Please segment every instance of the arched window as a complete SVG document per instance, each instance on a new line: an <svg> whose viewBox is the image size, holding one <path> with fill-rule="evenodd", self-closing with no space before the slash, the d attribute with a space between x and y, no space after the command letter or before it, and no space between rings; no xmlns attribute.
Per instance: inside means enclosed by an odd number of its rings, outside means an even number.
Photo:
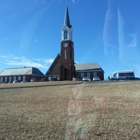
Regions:
<svg viewBox="0 0 140 140"><path fill-rule="evenodd" d="M67 30L65 30L64 33L64 39L67 39Z"/></svg>
<svg viewBox="0 0 140 140"><path fill-rule="evenodd" d="M1 77L1 82L3 82L3 77Z"/></svg>
<svg viewBox="0 0 140 140"><path fill-rule="evenodd" d="M3 82L7 83L7 77L5 77L5 81Z"/></svg>
<svg viewBox="0 0 140 140"><path fill-rule="evenodd" d="M67 51L65 49L65 53L64 56L65 54L65 59L67 59Z"/></svg>

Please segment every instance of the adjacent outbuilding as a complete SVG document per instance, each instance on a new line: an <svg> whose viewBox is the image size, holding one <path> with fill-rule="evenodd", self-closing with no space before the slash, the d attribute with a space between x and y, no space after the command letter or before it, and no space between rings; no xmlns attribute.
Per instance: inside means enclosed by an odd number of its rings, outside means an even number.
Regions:
<svg viewBox="0 0 140 140"><path fill-rule="evenodd" d="M25 81L30 82L32 78L33 79L37 81L40 81L43 77L44 79L44 75L38 68L32 67L24 67L22 68L8 68L4 70L1 72L0 73L0 82L3 83L10 83L14 81L15 80L21 81Z"/></svg>
<svg viewBox="0 0 140 140"><path fill-rule="evenodd" d="M98 76L101 80L104 80L104 70L100 67L98 63L94 62L90 63L87 63L75 64L76 77L80 79L84 78L82 77L87 77L91 79L92 80L94 76Z"/></svg>

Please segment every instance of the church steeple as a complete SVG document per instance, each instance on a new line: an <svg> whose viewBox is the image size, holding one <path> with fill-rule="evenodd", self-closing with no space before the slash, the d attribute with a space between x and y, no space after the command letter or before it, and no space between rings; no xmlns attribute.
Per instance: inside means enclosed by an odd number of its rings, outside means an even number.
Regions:
<svg viewBox="0 0 140 140"><path fill-rule="evenodd" d="M69 16L68 7L67 5L64 19L64 24L62 30L62 35L61 48L61 52L60 67L60 80L72 80L72 78L73 78L75 74L74 59L74 44L72 40L72 25L70 25L70 21Z"/></svg>
<svg viewBox="0 0 140 140"><path fill-rule="evenodd" d="M69 17L68 6L67 6L65 15L64 24L65 25L70 28L71 28L70 21Z"/></svg>
<svg viewBox="0 0 140 140"><path fill-rule="evenodd" d="M64 25L62 29L62 41L69 40L73 41L72 40L72 33L73 29L72 31L72 25L70 25L70 21L69 17L68 6L67 6L65 14L64 23Z"/></svg>

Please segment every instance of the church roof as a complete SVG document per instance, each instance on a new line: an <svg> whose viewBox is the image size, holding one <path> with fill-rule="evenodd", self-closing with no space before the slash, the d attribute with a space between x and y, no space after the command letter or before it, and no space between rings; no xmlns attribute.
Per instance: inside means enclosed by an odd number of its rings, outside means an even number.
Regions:
<svg viewBox="0 0 140 140"><path fill-rule="evenodd" d="M38 68L32 67L25 67L23 68L8 68L0 72L0 76L7 76L22 75L44 75Z"/></svg>
<svg viewBox="0 0 140 140"><path fill-rule="evenodd" d="M69 16L68 7L67 5L65 16L64 23L64 25L66 25L70 28L71 28Z"/></svg>
<svg viewBox="0 0 140 140"><path fill-rule="evenodd" d="M97 71L103 71L103 70L99 65L99 64L95 62L90 62L92 63L87 63L75 64L75 70L78 71L84 71L97 70L95 71L99 70Z"/></svg>
<svg viewBox="0 0 140 140"><path fill-rule="evenodd" d="M50 75L57 64L58 65L59 65L61 57L61 55L59 53L54 60L50 67L46 73L46 75Z"/></svg>

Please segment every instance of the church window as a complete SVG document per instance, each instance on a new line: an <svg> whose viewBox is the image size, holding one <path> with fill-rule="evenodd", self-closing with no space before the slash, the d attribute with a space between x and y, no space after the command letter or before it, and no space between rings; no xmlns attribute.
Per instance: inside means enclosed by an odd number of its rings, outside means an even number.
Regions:
<svg viewBox="0 0 140 140"><path fill-rule="evenodd" d="M5 77L5 81L7 84L7 77Z"/></svg>
<svg viewBox="0 0 140 140"><path fill-rule="evenodd" d="M90 78L90 73L87 73L87 77Z"/></svg>
<svg viewBox="0 0 140 140"><path fill-rule="evenodd" d="M94 77L97 76L97 72L95 72L93 73Z"/></svg>
<svg viewBox="0 0 140 140"><path fill-rule="evenodd" d="M3 82L3 77L1 77L1 82Z"/></svg>
<svg viewBox="0 0 140 140"><path fill-rule="evenodd" d="M57 68L56 66L56 70L59 71L60 69L59 65Z"/></svg>
<svg viewBox="0 0 140 140"><path fill-rule="evenodd" d="M18 80L21 81L21 76L18 76Z"/></svg>
<svg viewBox="0 0 140 140"><path fill-rule="evenodd" d="M9 82L12 82L12 77L9 77Z"/></svg>
<svg viewBox="0 0 140 140"><path fill-rule="evenodd" d="M23 76L23 81L26 81L26 76Z"/></svg>
<svg viewBox="0 0 140 140"><path fill-rule="evenodd" d="M65 49L65 54L64 55L66 60L67 58L67 51Z"/></svg>
<svg viewBox="0 0 140 140"><path fill-rule="evenodd" d="M84 73L81 73L81 80L84 76Z"/></svg>
<svg viewBox="0 0 140 140"><path fill-rule="evenodd" d="M64 39L67 39L67 30L65 30L64 33Z"/></svg>

